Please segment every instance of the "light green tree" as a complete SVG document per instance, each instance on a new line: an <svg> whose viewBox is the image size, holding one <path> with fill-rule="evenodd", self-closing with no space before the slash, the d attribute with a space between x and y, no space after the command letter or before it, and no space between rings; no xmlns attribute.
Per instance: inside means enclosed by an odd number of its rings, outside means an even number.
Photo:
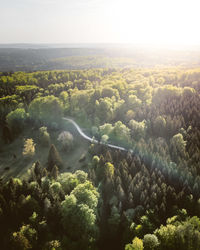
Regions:
<svg viewBox="0 0 200 250"><path fill-rule="evenodd" d="M175 236L176 226L174 225L169 224L165 226L161 225L162 226L153 233L158 237L158 238L161 243L161 249L174 249L175 243Z"/></svg>
<svg viewBox="0 0 200 250"><path fill-rule="evenodd" d="M78 185L74 189L74 190L70 193L76 197L78 205L80 203L86 204L89 208L94 209L96 208L98 201L98 197L99 197L98 193L94 187L93 186L91 182L87 181L86 182Z"/></svg>
<svg viewBox="0 0 200 250"><path fill-rule="evenodd" d="M184 141L183 136L181 133L177 133L179 134L174 135L170 141L170 145L173 151L174 147L181 155L184 155L185 153L186 141Z"/></svg>
<svg viewBox="0 0 200 250"><path fill-rule="evenodd" d="M35 153L35 145L36 145L33 141L33 139L29 138L31 139L26 139L24 145L23 153L22 153L24 157L29 158L33 157Z"/></svg>
<svg viewBox="0 0 200 250"><path fill-rule="evenodd" d="M143 246L143 241L137 237L135 237L132 242L132 244L128 244L125 246L125 250L143 250L144 249Z"/></svg>
<svg viewBox="0 0 200 250"><path fill-rule="evenodd" d="M114 165L112 163L108 162L106 162L105 165L104 170L105 168L104 175L104 176L108 178L112 178L114 174Z"/></svg>
<svg viewBox="0 0 200 250"><path fill-rule="evenodd" d="M157 248L159 244L159 242L157 236L153 234L146 234L143 239L144 249L153 250Z"/></svg>
<svg viewBox="0 0 200 250"><path fill-rule="evenodd" d="M46 124L48 124L57 121L57 122L61 119L63 111L63 106L61 101L57 97L53 96L45 96L47 97L43 97L35 98L30 104L29 109L30 117L35 120L38 121L43 122Z"/></svg>
<svg viewBox="0 0 200 250"><path fill-rule="evenodd" d="M10 128L14 134L19 134L17 133L21 132L24 127L26 119L27 119L28 115L23 108L19 108L15 110L10 112L7 116L6 119L8 124Z"/></svg>
<svg viewBox="0 0 200 250"><path fill-rule="evenodd" d="M130 129L124 124L120 121L119 121L115 123L114 126L113 133L117 138L118 141L120 141L125 144L129 144L130 142Z"/></svg>
<svg viewBox="0 0 200 250"><path fill-rule="evenodd" d="M146 121L144 120L141 122L137 122L137 121L133 119L129 121L129 125L131 129L131 134L134 140L138 140L145 137L147 128Z"/></svg>

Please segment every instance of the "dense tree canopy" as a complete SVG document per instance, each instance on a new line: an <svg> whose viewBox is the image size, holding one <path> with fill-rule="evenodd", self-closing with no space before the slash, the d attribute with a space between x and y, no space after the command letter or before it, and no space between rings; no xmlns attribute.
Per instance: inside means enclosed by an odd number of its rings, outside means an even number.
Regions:
<svg viewBox="0 0 200 250"><path fill-rule="evenodd" d="M7 164L1 164L2 176L0 188L0 234L2 241L2 249L154 249L166 250L181 249L200 249L200 166L200 132L199 128L200 114L200 69L170 68L158 68L149 69L142 68L71 70L4 73L0 73L0 127L2 134L0 156ZM72 117L80 126L85 133L95 139L90 144L78 134L76 128L62 120L62 116ZM9 179L16 168L16 176L23 172L15 167L20 164L23 169L24 179ZM126 148L123 151L109 148L109 143ZM80 149L83 140L84 146Z"/></svg>

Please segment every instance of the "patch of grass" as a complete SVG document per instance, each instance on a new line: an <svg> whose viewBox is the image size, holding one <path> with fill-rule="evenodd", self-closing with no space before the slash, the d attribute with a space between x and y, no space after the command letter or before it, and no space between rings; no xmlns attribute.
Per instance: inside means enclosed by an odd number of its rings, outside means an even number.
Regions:
<svg viewBox="0 0 200 250"><path fill-rule="evenodd" d="M43 167L46 167L47 160L49 151L49 147L45 147L40 144L39 139L39 129L30 128L24 130L11 144L3 145L1 142L0 159L0 175L4 180L8 180L10 177L25 178L28 176L28 169L38 160L40 161ZM78 135L77 131L69 124L63 124L62 129L55 131L48 131L50 135L51 141L56 147L59 152L63 162L63 167L59 172L73 172L78 169L82 169L83 162L79 161L83 154L86 156L84 163L86 165L90 157L87 152L88 152L89 143ZM74 143L73 148L66 152L62 148L61 143L57 140L58 136L63 130L68 130L73 135L74 139ZM22 154L24 145L24 140L31 137L36 145L35 148L35 155L30 159L25 159ZM85 171L88 169L84 169ZM7 168L7 170L4 169Z"/></svg>

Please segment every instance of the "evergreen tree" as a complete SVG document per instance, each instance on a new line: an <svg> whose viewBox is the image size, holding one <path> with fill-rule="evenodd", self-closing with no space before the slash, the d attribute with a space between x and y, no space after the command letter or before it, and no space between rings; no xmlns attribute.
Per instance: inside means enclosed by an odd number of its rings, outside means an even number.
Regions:
<svg viewBox="0 0 200 250"><path fill-rule="evenodd" d="M54 144L52 144L50 148L48 157L47 168L48 171L52 171L52 170L54 166L55 165L59 167L60 169L62 166L62 161L60 156Z"/></svg>
<svg viewBox="0 0 200 250"><path fill-rule="evenodd" d="M57 166L55 165L54 165L51 171L51 174L52 178L56 180L59 174L59 171Z"/></svg>
<svg viewBox="0 0 200 250"><path fill-rule="evenodd" d="M36 179L39 184L40 186L41 184L41 179L43 175L43 171L40 161L36 161L34 168L34 172Z"/></svg>
<svg viewBox="0 0 200 250"><path fill-rule="evenodd" d="M42 167L40 161L36 161L34 169L34 172L36 176L40 176L42 171Z"/></svg>

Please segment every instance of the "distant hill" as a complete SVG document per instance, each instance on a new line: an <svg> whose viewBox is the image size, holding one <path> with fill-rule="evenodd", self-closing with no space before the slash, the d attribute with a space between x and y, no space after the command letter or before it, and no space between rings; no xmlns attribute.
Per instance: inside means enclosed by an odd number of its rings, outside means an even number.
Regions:
<svg viewBox="0 0 200 250"><path fill-rule="evenodd" d="M183 50L152 48L137 46L132 46L105 44L0 44L0 71L32 71L45 70L68 69L80 69L114 67L147 67L164 66L168 67L172 66L191 67L200 67L200 50L199 48Z"/></svg>

